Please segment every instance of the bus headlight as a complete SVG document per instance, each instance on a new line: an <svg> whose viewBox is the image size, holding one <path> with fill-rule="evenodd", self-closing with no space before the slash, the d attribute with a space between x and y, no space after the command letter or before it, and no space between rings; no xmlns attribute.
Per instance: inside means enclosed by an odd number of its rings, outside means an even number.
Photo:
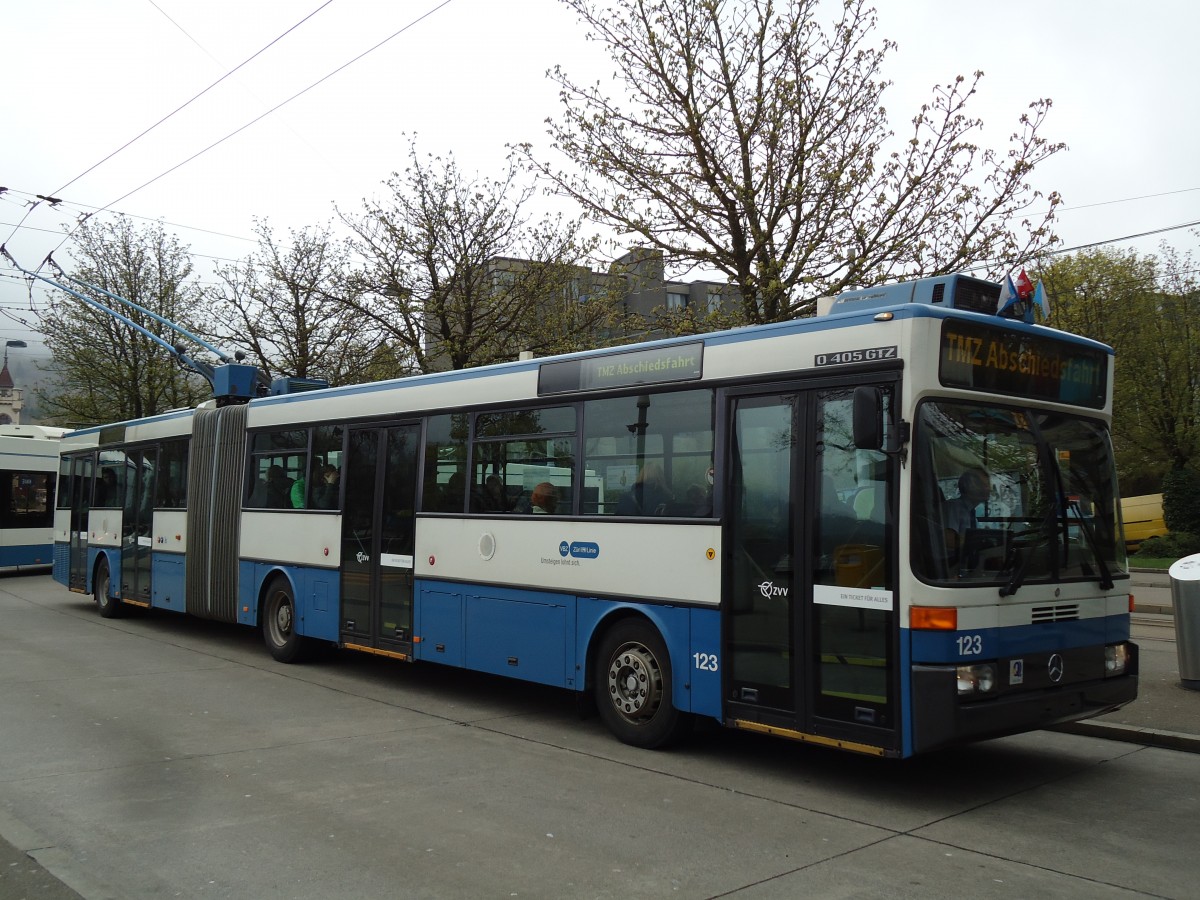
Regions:
<svg viewBox="0 0 1200 900"><path fill-rule="evenodd" d="M1128 655L1128 646L1123 643L1105 646L1105 676L1122 675L1126 670Z"/></svg>
<svg viewBox="0 0 1200 900"><path fill-rule="evenodd" d="M961 665L957 667L957 686L959 695L983 694L992 691L996 683L996 671L993 664L974 664L972 665Z"/></svg>

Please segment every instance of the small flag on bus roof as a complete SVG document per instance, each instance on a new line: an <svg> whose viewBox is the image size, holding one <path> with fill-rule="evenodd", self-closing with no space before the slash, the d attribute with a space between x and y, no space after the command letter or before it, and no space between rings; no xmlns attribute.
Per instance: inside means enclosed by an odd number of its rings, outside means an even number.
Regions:
<svg viewBox="0 0 1200 900"><path fill-rule="evenodd" d="M1043 320L1047 319L1050 314L1050 305L1042 282L1040 278L1036 285L1033 296L1033 304L1041 310Z"/></svg>
<svg viewBox="0 0 1200 900"><path fill-rule="evenodd" d="M1020 298L1011 275L1006 278L1002 286L1000 295L997 306L997 314L1003 316L1020 301Z"/></svg>
<svg viewBox="0 0 1200 900"><path fill-rule="evenodd" d="M1015 284L1016 292L1020 300L1027 300L1031 298L1034 293L1034 285L1024 269L1022 269L1016 279Z"/></svg>

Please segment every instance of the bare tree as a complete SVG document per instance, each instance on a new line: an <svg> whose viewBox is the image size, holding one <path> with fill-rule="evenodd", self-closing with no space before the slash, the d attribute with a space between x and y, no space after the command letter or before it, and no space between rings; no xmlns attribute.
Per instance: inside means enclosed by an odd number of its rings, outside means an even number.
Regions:
<svg viewBox="0 0 1200 900"><path fill-rule="evenodd" d="M327 226L289 232L287 242L281 242L264 220L254 225L259 241L258 249L239 264L216 269L223 285L210 292L214 316L213 337L221 344L246 347L269 376L321 377L336 385L404 374L401 366L380 365L386 357L379 328L354 311L347 247L333 239Z"/></svg>
<svg viewBox="0 0 1200 900"><path fill-rule="evenodd" d="M65 292L52 292L49 308L35 324L52 356L52 385L37 395L44 415L62 424L76 426L151 416L173 408L192 406L212 396L209 386L200 376L183 367L169 350L110 314ZM137 229L123 216L112 221L88 220L74 232L72 276L135 303L196 334L202 324L198 285L191 281L192 267L189 252L157 222ZM67 281L67 286L128 318L172 346L180 341L179 335L156 320L87 287Z"/></svg>
<svg viewBox="0 0 1200 900"><path fill-rule="evenodd" d="M362 216L341 216L353 233L352 245L364 263L358 277L361 290L350 303L357 314L377 328L422 371L463 368L511 359L524 349L540 354L591 346L608 335L617 307L598 286L584 261L593 244L581 237L580 224L551 215L534 222L526 211L535 188L518 183L519 169L511 158L499 179L463 176L453 157L419 156L414 142L410 142L408 167L385 182L389 194L384 201L364 201Z"/></svg>
<svg viewBox="0 0 1200 900"><path fill-rule="evenodd" d="M547 73L561 86L562 118L548 122L553 144L573 165L565 170L534 158L532 148L523 146L527 161L598 221L639 239L686 267L721 273L741 292L743 322L779 321L811 313L815 297L888 280L940 274L983 263L1000 273L1057 241L1051 230L1058 194L1043 197L1028 181L1036 165L1065 147L1040 136L1051 101L1038 100L1023 114L1004 154L972 143L983 123L966 112L982 73L940 84L911 120L911 130L903 140L892 133L882 100L889 83L880 73L893 42L872 43L877 17L861 0L844 0L839 17L825 28L815 18L826 5L814 0L563 0L608 50L628 98L610 98L600 86L577 84L559 66ZM1039 199L1048 211L1035 216L1029 210Z"/></svg>

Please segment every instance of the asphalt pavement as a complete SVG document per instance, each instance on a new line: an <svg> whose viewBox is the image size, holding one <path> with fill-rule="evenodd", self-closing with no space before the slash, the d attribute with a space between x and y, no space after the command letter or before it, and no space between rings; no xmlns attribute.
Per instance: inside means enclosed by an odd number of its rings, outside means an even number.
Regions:
<svg viewBox="0 0 1200 900"><path fill-rule="evenodd" d="M1138 699L1120 710L1097 718L1060 727L1054 730L1200 754L1200 691L1184 689L1180 681L1175 625L1175 612L1170 581L1165 572L1134 571L1130 589L1135 598L1132 637L1139 644L1140 678ZM0 838L0 898L45 898L49 900L72 900L81 896L44 868L43 861L53 869L58 850L0 808L0 831L8 840ZM108 896L84 890L88 896Z"/></svg>

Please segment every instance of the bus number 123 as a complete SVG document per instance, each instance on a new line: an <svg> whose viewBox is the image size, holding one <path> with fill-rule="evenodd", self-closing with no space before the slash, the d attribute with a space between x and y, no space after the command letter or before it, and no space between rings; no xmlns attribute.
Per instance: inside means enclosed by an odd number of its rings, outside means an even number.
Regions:
<svg viewBox="0 0 1200 900"><path fill-rule="evenodd" d="M978 634L968 634L957 637L958 652L959 656L978 655L982 654L982 636Z"/></svg>
<svg viewBox="0 0 1200 900"><path fill-rule="evenodd" d="M713 654L698 652L693 654L695 668L699 670L714 672L718 671L718 656Z"/></svg>

